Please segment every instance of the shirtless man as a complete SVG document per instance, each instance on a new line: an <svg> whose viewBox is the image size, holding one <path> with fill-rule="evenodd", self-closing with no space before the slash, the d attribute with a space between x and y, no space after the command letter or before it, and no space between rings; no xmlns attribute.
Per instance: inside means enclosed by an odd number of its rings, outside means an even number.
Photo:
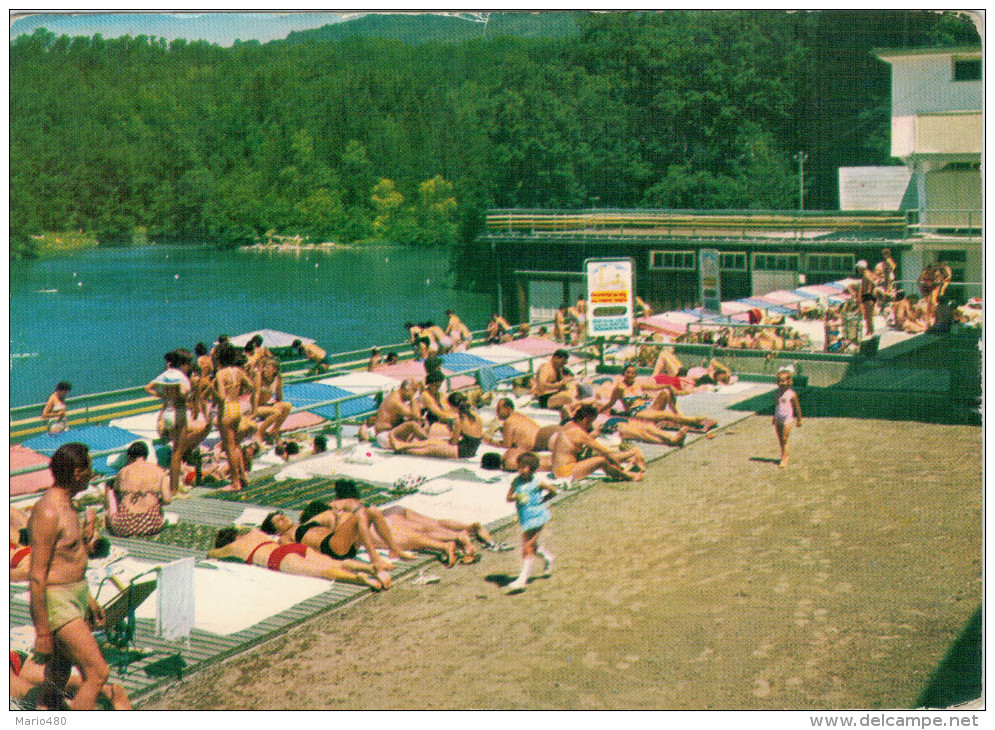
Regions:
<svg viewBox="0 0 995 730"><path fill-rule="evenodd" d="M445 313L447 317L447 324L445 330L445 334L451 338L453 342L453 351L463 351L467 350L472 340L472 333L453 310L447 309Z"/></svg>
<svg viewBox="0 0 995 730"><path fill-rule="evenodd" d="M73 665L79 669L83 680L70 705L73 710L95 709L97 697L109 677L109 668L92 634L88 618L101 627L104 621L103 610L90 594L85 576L88 558L83 531L71 501L73 496L86 488L93 474L87 445L68 442L55 451L49 465L55 483L46 490L32 511L29 523L31 537L30 594L30 611L36 633L34 657L45 664L45 680L39 701L46 708L54 709L62 707L64 693Z"/></svg>
<svg viewBox="0 0 995 730"><path fill-rule="evenodd" d="M156 464L150 464L147 460L149 453L147 445L141 441L136 441L127 450L127 465L120 470L111 485L105 486L105 501L107 512L107 526L111 534L121 537L144 536L156 534L166 525L161 505L171 502L168 473Z"/></svg>
<svg viewBox="0 0 995 730"><path fill-rule="evenodd" d="M520 453L547 451L550 447L550 439L559 429L558 424L540 427L538 423L524 414L515 411L514 404L508 397L498 401L496 408L497 416L502 422L502 442L491 440L486 441L491 445L503 447L507 450L502 457L502 468L506 471L517 471L517 460ZM540 470L547 470L551 468L552 460L551 453L537 453L540 459Z"/></svg>
<svg viewBox="0 0 995 730"><path fill-rule="evenodd" d="M310 372L329 371L329 366L327 360L327 354L325 350L314 343L303 343L300 339L296 339L292 342L291 346L298 354L314 363Z"/></svg>
<svg viewBox="0 0 995 730"><path fill-rule="evenodd" d="M233 526L219 531L216 537L215 548L207 552L209 558L221 559L234 557L250 565L256 565L287 574L307 576L368 586L377 592L390 587L390 573L376 574L372 565L356 560L337 560L299 543L278 544L272 535L255 528L240 536Z"/></svg>
<svg viewBox="0 0 995 730"><path fill-rule="evenodd" d="M436 430L436 435L447 439L451 434L459 415L455 408L450 406L448 400L440 394L441 385L445 380L445 376L438 370L427 374L425 381L425 386L420 395L418 402L421 414L425 417L429 430L429 435Z"/></svg>
<svg viewBox="0 0 995 730"><path fill-rule="evenodd" d="M904 291L900 290L896 292L895 297L891 305L891 309L894 320L895 327L907 333L920 333L926 331L927 327L925 323L918 319Z"/></svg>
<svg viewBox="0 0 995 730"><path fill-rule="evenodd" d="M874 334L874 327L873 320L876 303L876 297L875 293L878 283L871 271L868 269L866 261L861 260L856 263L856 275L861 278L857 287L856 298L863 316L865 327L865 333L868 337Z"/></svg>
<svg viewBox="0 0 995 730"><path fill-rule="evenodd" d="M567 317L567 309L566 304L561 304L558 308L554 316L553 335L553 339L558 342L567 343L569 340Z"/></svg>
<svg viewBox="0 0 995 730"><path fill-rule="evenodd" d="M639 481L643 479L646 464L641 452L637 447L624 452L612 450L591 435L594 421L598 414L598 409L589 404L583 404L577 410L572 420L557 431L552 443L552 469L557 478L571 477L572 482L583 478L600 468L610 476L627 481ZM624 468L625 464L631 464L629 471Z"/></svg>
<svg viewBox="0 0 995 730"><path fill-rule="evenodd" d="M498 344L512 340L510 333L512 327L505 318L497 313L493 313L486 328L487 337L487 341L492 344Z"/></svg>
<svg viewBox="0 0 995 730"><path fill-rule="evenodd" d="M402 382L400 387L385 398L378 409L374 423L375 440L383 449L394 450L401 443L415 439L428 439L428 434L422 426L422 420L415 399L417 384L413 378L407 378Z"/></svg>
<svg viewBox="0 0 995 730"><path fill-rule="evenodd" d="M895 274L897 266L890 249L886 248L882 250L882 260L875 266L873 274L878 280L882 295L890 296L893 292L894 288Z"/></svg>
<svg viewBox="0 0 995 730"><path fill-rule="evenodd" d="M576 378L566 372L565 366L569 358L569 353L563 349L555 351L549 361L541 365L535 377L533 388L533 394L541 408L558 409L569 408L576 400L576 391L574 385Z"/></svg>
<svg viewBox="0 0 995 730"><path fill-rule="evenodd" d="M267 436L274 441L278 439L281 427L293 408L290 403L283 400L282 377L277 362L271 358L262 361L255 374L253 396L255 413L256 417L263 419L256 432L255 439L262 447Z"/></svg>

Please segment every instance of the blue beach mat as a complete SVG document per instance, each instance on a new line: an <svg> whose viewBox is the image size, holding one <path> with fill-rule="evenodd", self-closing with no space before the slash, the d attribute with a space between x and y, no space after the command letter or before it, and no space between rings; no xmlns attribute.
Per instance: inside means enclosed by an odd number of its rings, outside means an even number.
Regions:
<svg viewBox="0 0 995 730"><path fill-rule="evenodd" d="M50 456L63 444L74 442L86 444L92 452L125 447L138 440L142 440L142 436L117 427L102 425L88 425L80 428L73 428L57 434L42 434L26 440L22 445L46 456ZM108 456L93 459L93 468L96 473L107 475L116 473L118 469L108 465Z"/></svg>
<svg viewBox="0 0 995 730"><path fill-rule="evenodd" d="M501 365L470 353L460 352L458 353L448 353L441 356L445 368L455 373L459 373L480 368L489 367L497 380L501 380L520 377L522 373L508 365Z"/></svg>
<svg viewBox="0 0 995 730"><path fill-rule="evenodd" d="M335 404L327 405L316 408L308 408L313 404L355 395L339 387L318 383L286 384L283 389L284 398L296 407L301 407L311 412L330 420L335 419ZM338 404L340 416L344 418L377 411L377 404L372 396L367 395Z"/></svg>

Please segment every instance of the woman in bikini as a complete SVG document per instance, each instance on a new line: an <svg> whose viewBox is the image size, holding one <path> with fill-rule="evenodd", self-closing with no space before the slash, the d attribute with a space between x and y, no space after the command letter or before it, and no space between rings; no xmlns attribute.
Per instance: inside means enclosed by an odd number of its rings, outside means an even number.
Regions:
<svg viewBox="0 0 995 730"><path fill-rule="evenodd" d="M170 467L170 488L172 495L177 493L183 453L182 444L187 425L187 400L191 390L191 382L189 377L192 367L192 355L189 351L179 348L164 355L167 369L144 387L146 392L161 399L164 403L157 419L157 426L162 437L170 440L172 447Z"/></svg>
<svg viewBox="0 0 995 730"><path fill-rule="evenodd" d="M297 525L288 517L281 512L274 512L268 515L262 524L263 533L278 536L281 543L303 544L335 560L353 560L357 554L359 545L365 548L379 578L382 572L389 581L389 573L395 566L378 553L372 533L376 531L388 547L392 556L407 560L415 559L415 555L398 545L389 525L381 512L375 508L367 508L357 500L335 500L330 503L313 502L301 515L301 523Z"/></svg>
<svg viewBox="0 0 995 730"><path fill-rule="evenodd" d="M399 452L420 456L428 456L442 458L471 458L475 456L483 437L483 424L466 396L459 392L448 394L447 401L456 411L458 415L451 428L451 436L447 441L439 438L420 439L404 442L394 439L394 449Z"/></svg>
<svg viewBox="0 0 995 730"><path fill-rule="evenodd" d="M299 543L279 543L269 534L254 528L240 535L234 526L219 531L215 543L215 548L208 552L208 557L216 559L234 559L283 573L313 577L368 586L377 592L390 587L390 573L375 573L371 565L355 560L337 560Z"/></svg>
<svg viewBox="0 0 995 730"><path fill-rule="evenodd" d="M61 433L67 429L67 406L65 400L72 386L69 382L63 381L58 383L55 389L46 402L41 415L42 420L48 421L47 430L49 434Z"/></svg>
<svg viewBox="0 0 995 730"><path fill-rule="evenodd" d="M231 483L221 491L241 491L245 485L245 470L242 452L239 447L238 430L243 419L241 397L253 391L253 385L244 371L238 364L238 353L232 346L228 345L219 348L217 355L218 370L215 376L213 388L217 409L217 423L224 449L228 457Z"/></svg>
<svg viewBox="0 0 995 730"><path fill-rule="evenodd" d="M703 417L691 417L683 415L677 405L676 396L672 388L666 385L659 385L654 382L645 383L637 380L637 367L630 363L624 370L621 378L617 382L607 403L599 409L601 413L609 412L616 402L621 402L626 416L656 422L665 422L707 431L717 425L716 421ZM655 390L659 391L654 397L646 390Z"/></svg>
<svg viewBox="0 0 995 730"><path fill-rule="evenodd" d="M274 441L278 439L281 426L290 414L292 407L290 403L283 400L282 377L277 362L272 359L265 359L261 364L256 373L253 393L256 417L263 419L261 424L258 428L255 439L261 447L264 443L264 439Z"/></svg>

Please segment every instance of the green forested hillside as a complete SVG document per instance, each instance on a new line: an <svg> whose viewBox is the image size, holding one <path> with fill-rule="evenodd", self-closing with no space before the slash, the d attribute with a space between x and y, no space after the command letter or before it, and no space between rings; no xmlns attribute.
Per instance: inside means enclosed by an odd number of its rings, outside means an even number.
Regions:
<svg viewBox="0 0 995 730"><path fill-rule="evenodd" d="M519 38L554 38L580 34L579 20L586 13L545 11L541 12L511 12L444 14L372 14L344 22L325 26L321 28L290 33L285 41L292 43L316 41L338 41L351 37L372 37L394 39L413 44L435 41L450 43L507 36Z"/></svg>
<svg viewBox="0 0 995 730"><path fill-rule="evenodd" d="M130 239L138 227L159 241L178 237L237 244L271 231L344 241L386 239L425 245L448 244L472 233L486 207L600 207L792 208L796 198L795 151L807 150L806 199L813 208L835 207L837 166L887 162L889 69L870 55L870 47L978 43L971 24L952 15L903 11L786 13L747 11L575 14L579 33L546 38L483 37L454 42L409 43L378 37L243 43L227 49L212 44L145 38L60 38L41 30L10 44L10 231L20 253L31 255L30 233L81 229L102 239Z"/></svg>

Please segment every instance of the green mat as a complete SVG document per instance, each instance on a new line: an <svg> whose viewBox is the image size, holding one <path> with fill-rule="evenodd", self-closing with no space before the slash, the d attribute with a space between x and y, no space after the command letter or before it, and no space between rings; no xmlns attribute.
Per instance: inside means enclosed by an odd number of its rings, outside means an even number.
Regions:
<svg viewBox="0 0 995 730"><path fill-rule="evenodd" d="M477 473L471 469L466 467L462 467L444 475L445 478L467 481L472 481L484 483L493 483L501 480L502 473L500 472L490 478L483 478Z"/></svg>
<svg viewBox="0 0 995 730"><path fill-rule="evenodd" d="M197 524L188 522L181 522L174 525L168 523L158 535L144 537L141 539L165 545L172 545L204 551L212 550L218 528L214 526Z"/></svg>
<svg viewBox="0 0 995 730"><path fill-rule="evenodd" d="M316 500L332 501L335 497L334 477L316 477L308 479L287 479L279 481L270 476L251 483L244 489L238 492L216 492L205 497L210 498L249 503L281 509L301 510L310 502ZM396 499L396 495L391 494L386 487L375 485L367 482L357 481L362 501L369 505L378 505Z"/></svg>

